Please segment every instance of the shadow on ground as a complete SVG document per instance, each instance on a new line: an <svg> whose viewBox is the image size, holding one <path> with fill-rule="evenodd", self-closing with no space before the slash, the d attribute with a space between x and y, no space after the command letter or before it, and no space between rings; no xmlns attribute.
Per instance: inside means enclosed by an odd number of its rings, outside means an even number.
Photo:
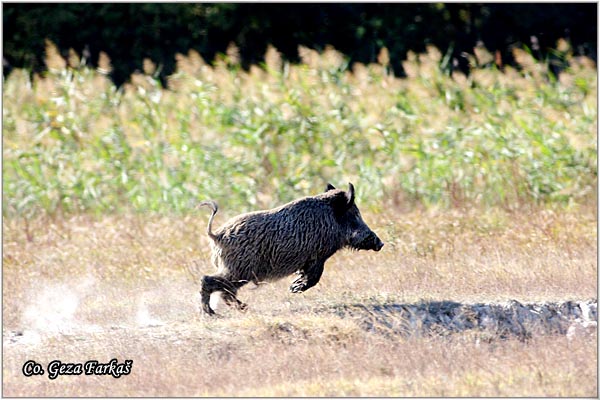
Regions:
<svg viewBox="0 0 600 400"><path fill-rule="evenodd" d="M365 330L382 334L387 336L400 334L404 336L421 335L443 335L470 330L489 333L499 338L518 337L526 340L536 334L559 334L574 335L587 330L595 330L597 325L597 299L584 301L568 301L552 303L541 303L523 304L515 300L503 303L492 304L488 303L464 304L450 301L424 302L413 304L380 304L368 305L362 304L340 305L324 311L332 312L341 318L352 318Z"/></svg>

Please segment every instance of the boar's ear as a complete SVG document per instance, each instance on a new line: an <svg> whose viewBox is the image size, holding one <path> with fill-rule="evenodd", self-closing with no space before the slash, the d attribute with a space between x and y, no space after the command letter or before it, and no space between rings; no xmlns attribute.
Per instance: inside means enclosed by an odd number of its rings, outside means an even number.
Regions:
<svg viewBox="0 0 600 400"><path fill-rule="evenodd" d="M336 218L341 218L345 215L349 208L348 201L347 193L343 191L339 190L334 192L329 196L327 197L328 201L332 208Z"/></svg>
<svg viewBox="0 0 600 400"><path fill-rule="evenodd" d="M350 182L348 192L339 191L332 195L329 199L331 205L337 218L344 216L349 209L354 205L355 195L354 191L354 187Z"/></svg>
<svg viewBox="0 0 600 400"><path fill-rule="evenodd" d="M325 192L336 189L332 184L328 183L326 188L325 191Z"/></svg>
<svg viewBox="0 0 600 400"><path fill-rule="evenodd" d="M352 183L349 183L349 189L347 193L347 206L348 208L352 206L354 204L355 198L355 194L354 187Z"/></svg>

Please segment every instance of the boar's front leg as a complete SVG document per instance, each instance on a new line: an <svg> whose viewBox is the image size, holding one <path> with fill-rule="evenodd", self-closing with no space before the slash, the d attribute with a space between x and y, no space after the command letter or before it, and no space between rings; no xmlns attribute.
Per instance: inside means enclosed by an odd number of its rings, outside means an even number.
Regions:
<svg viewBox="0 0 600 400"><path fill-rule="evenodd" d="M290 287L290 291L294 293L299 293L303 292L316 285L319 281L323 272L324 268L324 261L319 260L299 271L300 276L295 280Z"/></svg>

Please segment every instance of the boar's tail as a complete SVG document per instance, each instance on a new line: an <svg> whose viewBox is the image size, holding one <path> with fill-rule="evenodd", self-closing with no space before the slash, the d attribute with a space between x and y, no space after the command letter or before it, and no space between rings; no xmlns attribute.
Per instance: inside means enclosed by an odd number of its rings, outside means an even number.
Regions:
<svg viewBox="0 0 600 400"><path fill-rule="evenodd" d="M212 214L209 220L207 228L207 233L210 238L216 241L217 237L217 236L212 233L212 226L213 220L218 210L218 206L217 203L211 200L207 200L202 202L198 204L197 208L204 206L209 206L212 210Z"/></svg>

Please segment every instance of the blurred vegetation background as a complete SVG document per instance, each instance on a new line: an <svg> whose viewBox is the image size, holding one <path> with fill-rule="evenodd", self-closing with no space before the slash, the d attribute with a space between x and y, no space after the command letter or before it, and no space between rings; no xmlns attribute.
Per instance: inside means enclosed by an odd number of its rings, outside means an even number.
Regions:
<svg viewBox="0 0 600 400"><path fill-rule="evenodd" d="M494 54L497 50L504 64L514 63L512 47L528 46L537 59L552 57L551 50L560 37L570 42L576 55L584 55L597 60L597 15L595 3L502 4L451 3L385 4L365 3L335 4L260 4L236 3L180 4L175 3L33 4L4 3L3 8L4 55L6 66L43 70L44 39L50 39L65 54L71 48L88 58L87 62L96 66L100 50L106 52L113 61L112 79L119 85L128 80L131 73L141 68L144 57L152 59L160 68L158 75L163 81L175 71L175 54L195 50L208 60L212 60L232 42L239 47L242 67L260 63L269 44L275 46L285 59L298 63L297 45L301 45L321 51L329 44L349 57L350 62L375 62L380 49L385 46L390 54L391 66L398 77L404 74L401 62L409 51L422 52L429 45L434 45L452 61L446 67L468 70L468 60L462 53L470 53L479 41Z"/></svg>
<svg viewBox="0 0 600 400"><path fill-rule="evenodd" d="M328 181L342 187L348 180L356 184L361 206L375 211L407 207L502 207L510 209L533 204L571 206L597 200L597 133L596 4L477 5L473 4L100 4L4 4L3 147L3 215L126 212L188 213L200 199L214 198L227 210L243 211L274 206L297 197L320 192Z"/></svg>

